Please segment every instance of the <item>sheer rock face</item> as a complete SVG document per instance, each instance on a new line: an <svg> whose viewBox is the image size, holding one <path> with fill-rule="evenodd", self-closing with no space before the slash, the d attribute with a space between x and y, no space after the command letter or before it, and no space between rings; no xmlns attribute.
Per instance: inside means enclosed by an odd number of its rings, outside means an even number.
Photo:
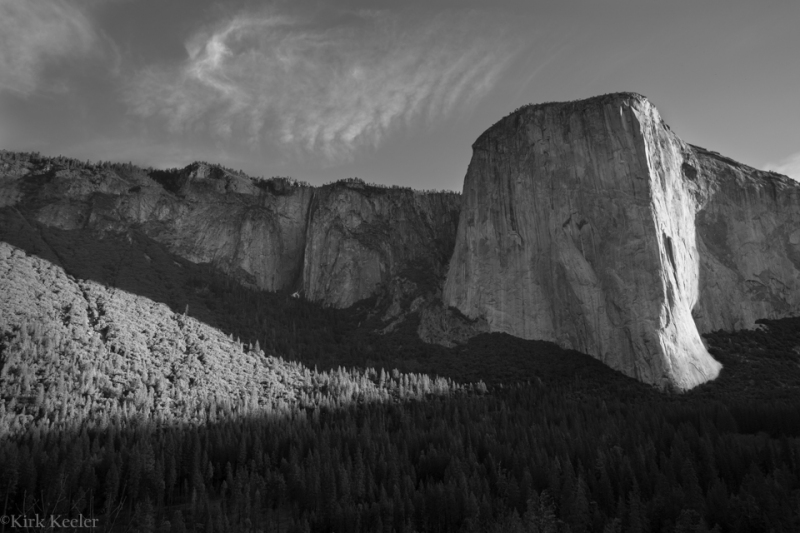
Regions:
<svg viewBox="0 0 800 533"><path fill-rule="evenodd" d="M490 329L525 338L547 340L591 354L612 367L647 383L687 389L716 377L721 367L703 347L699 332L722 328L751 327L754 320L800 311L800 249L798 184L784 177L751 169L682 142L663 122L654 106L640 95L616 94L570 103L528 106L499 121L476 141L464 185L463 202L456 243L444 289L444 302L472 318L485 318Z"/></svg>
<svg viewBox="0 0 800 533"><path fill-rule="evenodd" d="M453 249L460 202L458 195L450 193L422 193L406 189L392 189L384 191L369 188L325 187L318 191L312 203L303 272L303 283L307 297L341 307L346 307L359 300L371 296L378 285L387 283L407 267L418 262L422 263L431 276L443 276L446 264Z"/></svg>
<svg viewBox="0 0 800 533"><path fill-rule="evenodd" d="M421 193L405 189L371 187L357 180L317 188L289 183L285 178L261 183L207 164L197 163L157 181L138 170L127 173L104 168L100 170L41 168L31 165L0 172L0 207L18 209L33 221L66 230L86 230L117 233L136 230L167 246L170 251L195 263L210 263L246 283L263 289L301 291L307 298L343 308L374 293L383 283L416 260L422 260L443 275L453 246L461 197L454 193Z"/></svg>

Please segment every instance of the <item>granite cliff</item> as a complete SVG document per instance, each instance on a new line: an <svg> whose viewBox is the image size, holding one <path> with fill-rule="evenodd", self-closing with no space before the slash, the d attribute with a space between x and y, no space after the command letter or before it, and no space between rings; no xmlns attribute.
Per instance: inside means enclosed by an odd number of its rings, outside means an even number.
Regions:
<svg viewBox="0 0 800 533"><path fill-rule="evenodd" d="M699 333L715 330L753 327L755 320L800 312L800 185L785 176L759 171L682 141L662 120L656 108L643 96L628 93L608 95L577 102L534 105L521 108L492 126L473 144L473 156L466 175L456 244L444 287L443 301L472 319L486 319L489 329L529 339L542 339L585 352L632 377L662 387L691 388L717 376L721 365L707 353Z"/></svg>
<svg viewBox="0 0 800 533"><path fill-rule="evenodd" d="M453 193L423 193L407 189L377 189L358 183L347 187L324 187L317 191L311 203L303 266L303 286L309 299L328 303L338 307L346 307L359 300L371 296L378 285L387 284L408 269L424 270L429 277L443 278L453 248L461 197Z"/></svg>
<svg viewBox="0 0 800 533"><path fill-rule="evenodd" d="M258 180L210 164L196 163L177 171L146 171L130 165L89 165L59 158L47 158L4 152L0 168L0 208L9 216L22 217L29 222L70 231L90 231L97 235L139 232L165 246L171 252L194 263L209 263L243 283L260 289L293 291L322 304L345 307L370 296L411 265L423 264L431 272L443 277L455 237L461 196L455 193L421 192L403 188L377 187L354 178L316 188L285 178Z"/></svg>
<svg viewBox="0 0 800 533"><path fill-rule="evenodd" d="M623 373L659 387L687 389L718 376L720 367L703 346L702 333L755 327L756 320L800 313L800 185L785 176L759 171L679 139L662 120L656 108L641 95L623 93L574 102L533 105L519 109L487 130L475 143L462 195L373 186L355 178L316 188L285 178L257 179L214 165L199 162L179 170L160 171L119 164L95 164L0 151L0 238L14 244L14 232L37 244L25 251L55 260L84 239L127 238L140 264L165 265L147 255L167 253L178 272L190 263L211 266L245 285L272 291L286 291L341 309L373 295L382 333L413 326L422 340L453 347L483 332L504 332L521 338L550 341L591 355ZM113 279L120 260L104 258L95 267L106 270L95 279ZM82 236L55 246L56 230Z"/></svg>

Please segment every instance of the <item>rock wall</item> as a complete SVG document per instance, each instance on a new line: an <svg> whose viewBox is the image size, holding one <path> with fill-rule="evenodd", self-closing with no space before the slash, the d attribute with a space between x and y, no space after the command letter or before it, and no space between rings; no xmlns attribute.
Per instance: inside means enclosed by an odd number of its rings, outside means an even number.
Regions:
<svg viewBox="0 0 800 533"><path fill-rule="evenodd" d="M196 263L211 263L243 282L263 289L301 291L307 298L342 308L374 294L380 285L416 261L422 261L442 277L454 242L461 197L455 193L422 193L406 189L369 186L356 179L316 188L279 179L257 181L207 164L196 163L179 172L145 172L134 167L75 168L44 160L17 164L4 163L0 177L0 207L18 209L30 220L61 229L119 233L138 231L167 246L171 252Z"/></svg>
<svg viewBox="0 0 800 533"><path fill-rule="evenodd" d="M753 328L758 318L779 318L800 313L800 183L778 174L756 170L699 147L694 147L684 163L691 177L697 171L696 179L707 192L706 199L697 214L696 221L700 259L700 297L693 313L700 332Z"/></svg>
<svg viewBox="0 0 800 533"><path fill-rule="evenodd" d="M387 283L406 268L421 261L431 276L443 276L447 262L453 248L461 197L450 193L423 193L407 189L382 190L363 186L351 187L324 187L318 190L312 203L303 272L303 286L309 299L323 301L339 307L346 307L359 300L373 295L376 286Z"/></svg>
<svg viewBox="0 0 800 533"><path fill-rule="evenodd" d="M487 130L473 145L473 157L465 178L462 210L455 247L444 289L444 302L473 319L486 318L489 329L525 338L547 340L593 355L612 367L645 382L687 389L717 376L721 365L706 352L698 332L721 327L747 327L757 318L798 311L798 251L793 232L797 228L798 186L793 182L716 158L681 141L661 119L655 107L641 95L615 94L577 102L528 106L508 116ZM738 284L753 277L753 271L762 285ZM778 291L785 286L794 296L781 298ZM742 258L740 244L751 248ZM776 260L781 268L767 267Z"/></svg>

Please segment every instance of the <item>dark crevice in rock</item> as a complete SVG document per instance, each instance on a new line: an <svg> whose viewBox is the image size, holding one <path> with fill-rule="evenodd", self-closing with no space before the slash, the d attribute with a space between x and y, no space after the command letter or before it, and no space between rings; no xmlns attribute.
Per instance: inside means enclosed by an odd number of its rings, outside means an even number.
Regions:
<svg viewBox="0 0 800 533"><path fill-rule="evenodd" d="M672 238L663 233L663 237L666 253L671 266L676 280L678 279L678 273L676 265L674 255Z"/></svg>

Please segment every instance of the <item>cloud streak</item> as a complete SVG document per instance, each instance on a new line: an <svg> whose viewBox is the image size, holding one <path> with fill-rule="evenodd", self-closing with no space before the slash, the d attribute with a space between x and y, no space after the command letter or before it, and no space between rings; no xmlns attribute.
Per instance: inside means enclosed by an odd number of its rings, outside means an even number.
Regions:
<svg viewBox="0 0 800 533"><path fill-rule="evenodd" d="M91 24L82 11L75 6L59 0L0 0L0 89L24 96L31 94L41 86L43 73L47 64L91 53L97 36Z"/></svg>
<svg viewBox="0 0 800 533"><path fill-rule="evenodd" d="M797 152L776 163L769 163L764 167L768 170L771 170L788 176L800 182L800 152Z"/></svg>
<svg viewBox="0 0 800 533"><path fill-rule="evenodd" d="M394 127L422 120L431 123L469 108L490 91L519 48L503 36L501 27L483 22L474 14L440 16L430 20L410 20L380 12L364 12L347 15L334 25L271 13L254 16L237 16L193 37L186 43L187 57L182 65L170 67L150 67L138 73L125 98L134 115L162 118L171 131L207 130L219 138L242 138L255 145L268 141L322 155L331 161L348 160L359 147L377 146Z"/></svg>

